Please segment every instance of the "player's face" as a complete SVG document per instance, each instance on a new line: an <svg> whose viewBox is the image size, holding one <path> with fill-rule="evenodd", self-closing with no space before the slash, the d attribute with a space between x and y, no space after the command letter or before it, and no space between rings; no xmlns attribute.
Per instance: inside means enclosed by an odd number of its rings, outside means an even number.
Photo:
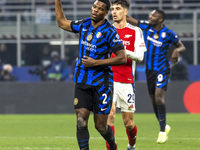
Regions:
<svg viewBox="0 0 200 150"><path fill-rule="evenodd" d="M162 20L161 16L158 12L154 10L155 11L152 11L149 17L149 24L154 25L156 25L162 22Z"/></svg>
<svg viewBox="0 0 200 150"><path fill-rule="evenodd" d="M113 4L111 8L112 17L115 22L119 22L125 19L126 19L126 15L128 14L128 10L125 8L124 8L119 4Z"/></svg>
<svg viewBox="0 0 200 150"><path fill-rule="evenodd" d="M102 2L97 0L93 5L91 9L91 18L94 22L98 22L104 19L105 17L108 13L107 9L106 8L106 4Z"/></svg>

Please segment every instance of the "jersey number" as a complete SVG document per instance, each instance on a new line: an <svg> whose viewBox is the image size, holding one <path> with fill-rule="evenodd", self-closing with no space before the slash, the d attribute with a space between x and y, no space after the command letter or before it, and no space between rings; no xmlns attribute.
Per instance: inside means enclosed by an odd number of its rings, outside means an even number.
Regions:
<svg viewBox="0 0 200 150"><path fill-rule="evenodd" d="M102 94L103 97L104 95L103 104L107 104L106 98L107 100L107 94L103 93L105 94Z"/></svg>
<svg viewBox="0 0 200 150"><path fill-rule="evenodd" d="M135 94L128 94L128 103L134 103L135 99Z"/></svg>

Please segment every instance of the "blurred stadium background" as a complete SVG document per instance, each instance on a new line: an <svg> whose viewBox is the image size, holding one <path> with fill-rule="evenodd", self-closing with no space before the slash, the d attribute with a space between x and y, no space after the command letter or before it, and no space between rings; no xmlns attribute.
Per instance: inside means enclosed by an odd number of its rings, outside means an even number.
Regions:
<svg viewBox="0 0 200 150"><path fill-rule="evenodd" d="M13 73L17 78L16 83L1 82L0 84L3 90L0 90L1 98L0 113L73 113L73 86L72 77L74 65L74 61L77 57L78 45L78 35L66 32L58 28L55 16L55 7L54 0L0 0L0 57L3 63L10 64L13 66ZM171 112L191 112L195 113L200 112L199 99L198 97L200 74L200 0L130 0L131 6L129 14L138 19L146 20L150 12L155 9L161 9L165 11L167 15L167 19L165 21L165 25L176 32L186 47L186 52L181 54L183 63L187 68L189 73L188 80L180 81L171 81L169 85L169 90L166 97L170 100L167 104L171 109L168 110ZM67 77L64 82L60 83L50 82L42 82L39 73L30 73L30 70L40 72L37 67L41 67L41 61L44 55L44 51L50 52L55 51L59 52L60 56L67 64ZM68 19L73 20L90 17L90 8L95 0L62 0L64 11ZM144 70L145 70L143 62L137 65L136 85L138 104L138 112L152 112L147 93ZM188 99L193 99L190 110L186 104ZM110 13L107 18L112 22ZM169 58L171 54L172 47L169 52ZM142 107L145 103L145 108ZM190 88L188 93L188 88Z"/></svg>

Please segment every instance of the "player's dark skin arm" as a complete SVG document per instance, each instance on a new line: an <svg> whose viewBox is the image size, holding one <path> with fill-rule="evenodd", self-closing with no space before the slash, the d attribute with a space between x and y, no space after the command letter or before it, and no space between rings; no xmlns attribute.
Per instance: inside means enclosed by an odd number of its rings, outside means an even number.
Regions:
<svg viewBox="0 0 200 150"><path fill-rule="evenodd" d="M128 15L126 17L127 22L131 24L131 25L138 26L139 23L138 20L135 19Z"/></svg>
<svg viewBox="0 0 200 150"><path fill-rule="evenodd" d="M176 47L173 52L171 58L172 64L174 64L178 61L178 57L180 52L184 52L186 49L182 42L180 40L176 43L175 47L176 45Z"/></svg>
<svg viewBox="0 0 200 150"><path fill-rule="evenodd" d="M57 22L59 27L67 31L73 32L72 31L71 26L71 21L66 19L66 18L63 11L62 7L61 0L55 0L55 10Z"/></svg>
<svg viewBox="0 0 200 150"><path fill-rule="evenodd" d="M111 66L120 65L126 63L127 61L125 50L120 50L115 53L116 57L105 59L94 59L88 56L84 56L84 58L82 58L82 62L85 67L92 67L102 65Z"/></svg>

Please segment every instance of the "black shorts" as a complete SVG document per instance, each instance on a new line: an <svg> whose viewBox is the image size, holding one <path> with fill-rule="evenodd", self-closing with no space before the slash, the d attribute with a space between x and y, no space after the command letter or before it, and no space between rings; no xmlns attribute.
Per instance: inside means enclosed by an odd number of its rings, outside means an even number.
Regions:
<svg viewBox="0 0 200 150"><path fill-rule="evenodd" d="M168 83L169 76L169 72L165 71L167 72L159 72L150 70L146 70L146 75L148 88L149 94L155 94L155 89L157 88L161 88L165 90L166 92Z"/></svg>
<svg viewBox="0 0 200 150"><path fill-rule="evenodd" d="M78 83L76 83L75 88L74 109L83 108L85 108L89 110L89 111L93 111L94 114L109 114L112 105L113 97L113 87L105 86L94 86Z"/></svg>

